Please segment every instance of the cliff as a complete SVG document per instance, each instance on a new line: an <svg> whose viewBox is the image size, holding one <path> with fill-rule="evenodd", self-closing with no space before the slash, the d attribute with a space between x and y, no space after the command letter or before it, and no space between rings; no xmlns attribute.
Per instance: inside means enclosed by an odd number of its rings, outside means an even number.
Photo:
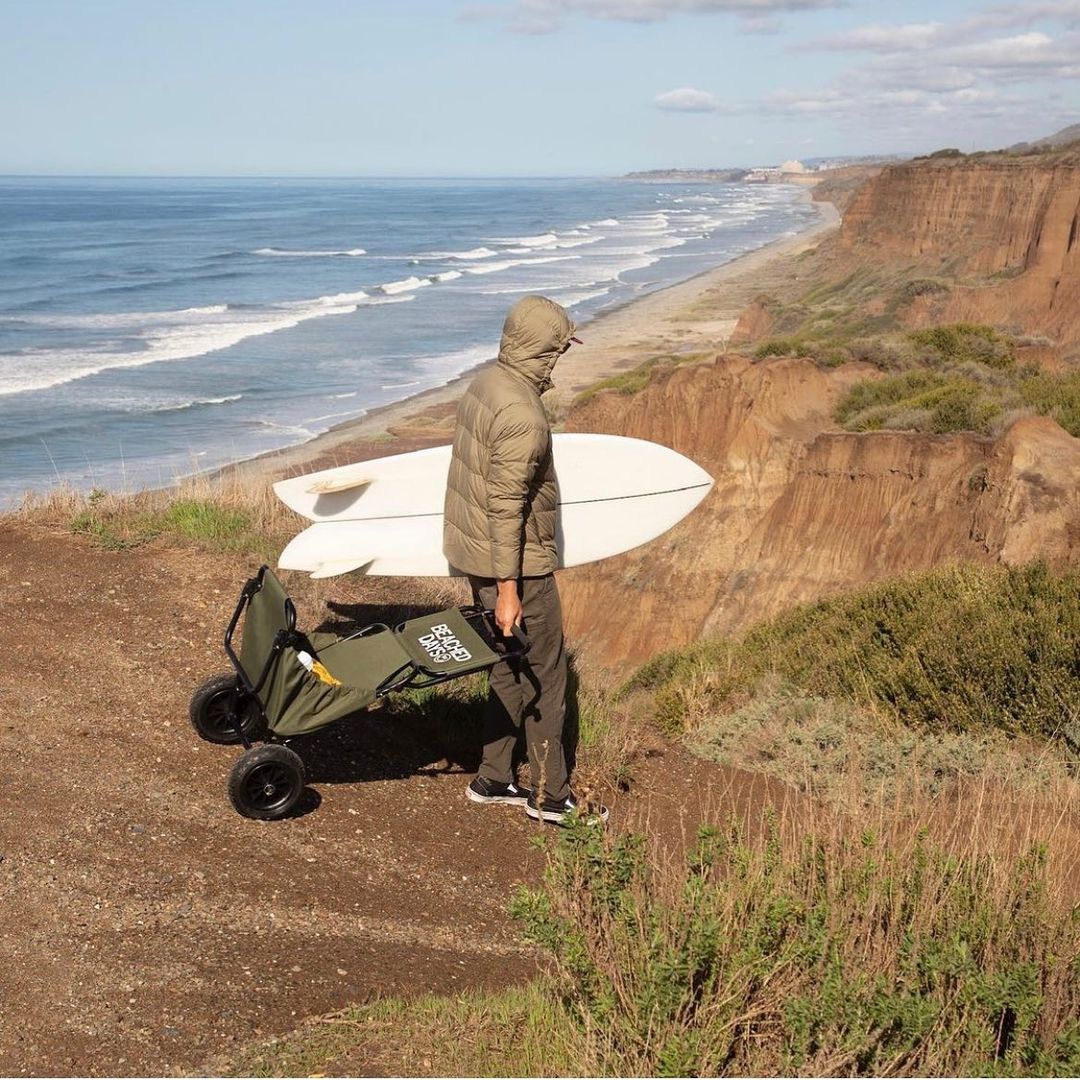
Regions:
<svg viewBox="0 0 1080 1080"><path fill-rule="evenodd" d="M562 575L567 624L574 640L599 661L629 667L661 650L707 635L732 633L791 605L885 577L954 560L1022 562L1039 555L1058 565L1080 557L1080 444L1049 419L1021 419L995 441L971 435L938 436L888 432L855 434L832 431L831 412L839 396L869 369L856 363L825 371L807 360L777 359L755 362L727 355L705 365L657 370L645 389L633 397L605 391L569 415L567 429L621 434L663 442L697 461L717 479L714 491L692 515L664 537L637 551Z"/></svg>
<svg viewBox="0 0 1080 1080"><path fill-rule="evenodd" d="M1068 358L1080 352L1080 152L1066 152L1028 155L989 155L916 161L887 168L860 188L846 209L836 247L839 256L858 263L921 263L929 271L958 282L950 291L915 307L911 321L917 324L964 320L989 323L1021 333L1049 337Z"/></svg>

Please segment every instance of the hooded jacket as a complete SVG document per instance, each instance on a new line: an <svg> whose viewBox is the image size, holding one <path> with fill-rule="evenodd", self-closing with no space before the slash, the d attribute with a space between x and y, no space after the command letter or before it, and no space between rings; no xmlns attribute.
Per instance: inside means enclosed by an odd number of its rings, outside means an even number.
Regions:
<svg viewBox="0 0 1080 1080"><path fill-rule="evenodd" d="M452 565L464 573L497 580L549 575L557 566L556 532L557 490L552 462L550 426L540 396L551 387L550 372L576 329L561 306L541 296L527 296L514 305L504 324L497 364L477 375L459 403L444 511L444 552Z"/></svg>

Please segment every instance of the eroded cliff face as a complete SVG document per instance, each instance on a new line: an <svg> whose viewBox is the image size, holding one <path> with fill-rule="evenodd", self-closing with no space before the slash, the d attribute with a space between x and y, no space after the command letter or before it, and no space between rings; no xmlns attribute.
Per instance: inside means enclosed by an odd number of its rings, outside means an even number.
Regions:
<svg viewBox="0 0 1080 1080"><path fill-rule="evenodd" d="M836 250L854 260L919 262L946 275L978 279L917 307L914 321L924 323L964 320L987 322L1029 334L1049 336L1070 355L1080 351L1080 155L1072 154L977 158L958 161L924 161L889 167L861 187L845 211Z"/></svg>
<svg viewBox="0 0 1080 1080"><path fill-rule="evenodd" d="M776 359L755 362L730 355L704 365L656 371L648 387L632 397L602 392L569 416L567 429L629 435L663 443L696 460L716 478L716 488L695 512L658 541L617 558L566 572L560 576L569 632L598 662L624 670L663 650L703 636L735 632L795 604L889 576L958 559L1022 562L1039 555L1058 565L1080 557L1080 443L1050 420L1026 417L996 441L970 435L938 436L890 432L854 434L832 431L831 412L839 396L869 369L857 364L824 371L808 360Z"/></svg>

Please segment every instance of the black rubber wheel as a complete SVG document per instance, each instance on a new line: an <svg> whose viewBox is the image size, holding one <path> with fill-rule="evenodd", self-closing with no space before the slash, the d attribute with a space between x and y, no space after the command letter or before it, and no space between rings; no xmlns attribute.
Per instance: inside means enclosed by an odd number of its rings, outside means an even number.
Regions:
<svg viewBox="0 0 1080 1080"><path fill-rule="evenodd" d="M258 820L277 820L286 816L293 810L300 799L305 787L305 774L302 760L295 752L279 744L270 744L247 750L235 764L230 774L228 786L229 796L236 810L243 816Z"/></svg>
<svg viewBox="0 0 1080 1080"><path fill-rule="evenodd" d="M234 672L215 676L204 683L194 692L190 703L189 718L199 737L214 744L231 745L241 742L233 720L233 710L238 709L242 729L249 738L254 737L261 731L263 720L259 702L252 696L245 693L237 694L238 681Z"/></svg>

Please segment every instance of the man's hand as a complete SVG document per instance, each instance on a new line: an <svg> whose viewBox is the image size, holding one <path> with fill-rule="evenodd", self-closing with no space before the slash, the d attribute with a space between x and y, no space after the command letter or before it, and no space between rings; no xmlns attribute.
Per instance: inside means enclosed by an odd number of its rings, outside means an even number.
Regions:
<svg viewBox="0 0 1080 1080"><path fill-rule="evenodd" d="M495 622L505 637L512 637L512 626L520 624L522 616L522 604L518 593L517 580L499 580L497 584L497 599L495 607Z"/></svg>

